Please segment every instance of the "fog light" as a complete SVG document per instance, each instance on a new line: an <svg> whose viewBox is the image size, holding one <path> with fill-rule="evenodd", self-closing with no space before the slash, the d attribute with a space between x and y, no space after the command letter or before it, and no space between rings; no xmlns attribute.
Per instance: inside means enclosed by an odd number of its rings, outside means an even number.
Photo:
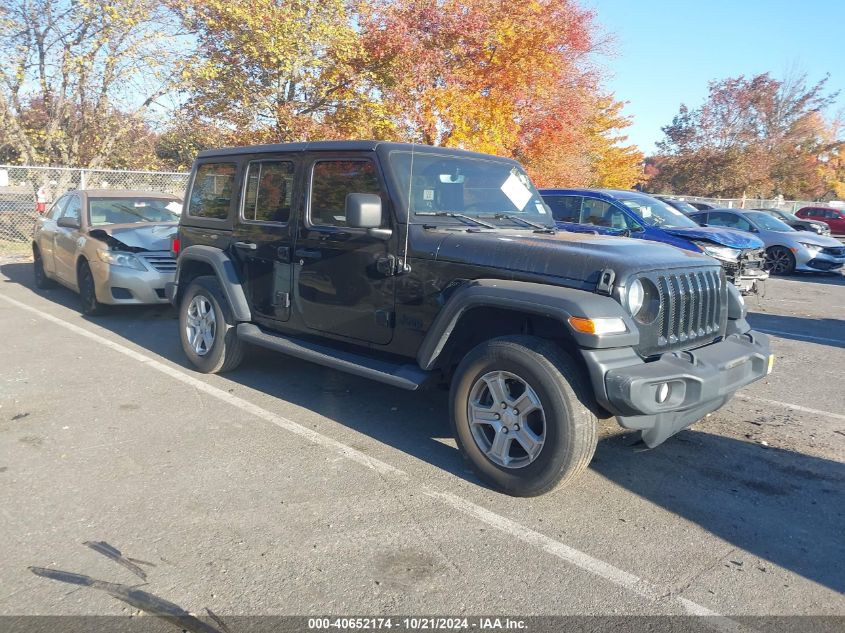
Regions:
<svg viewBox="0 0 845 633"><path fill-rule="evenodd" d="M667 400L670 394L670 387L668 383L664 382L658 387L657 394L657 402L662 404Z"/></svg>

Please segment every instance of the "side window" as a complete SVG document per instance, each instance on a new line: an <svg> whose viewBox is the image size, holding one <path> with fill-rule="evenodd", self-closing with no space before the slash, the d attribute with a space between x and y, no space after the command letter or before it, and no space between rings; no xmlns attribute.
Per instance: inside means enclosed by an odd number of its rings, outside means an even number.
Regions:
<svg viewBox="0 0 845 633"><path fill-rule="evenodd" d="M744 231L751 231L751 225L746 219L732 213L724 212L711 212L709 215L709 220L708 224L711 226L721 226L729 228L733 228Z"/></svg>
<svg viewBox="0 0 845 633"><path fill-rule="evenodd" d="M69 197L68 195L64 195L56 201L46 215L47 219L56 220L61 216L68 201Z"/></svg>
<svg viewBox="0 0 845 633"><path fill-rule="evenodd" d="M633 222L631 222L625 213L608 202L592 198L584 198L581 210L581 223L588 224L616 229L628 229L633 227Z"/></svg>
<svg viewBox="0 0 845 633"><path fill-rule="evenodd" d="M75 219L79 222L81 213L81 207L80 200L78 195L72 195L68 197L67 204L61 217L66 217Z"/></svg>
<svg viewBox="0 0 845 633"><path fill-rule="evenodd" d="M192 187L188 208L188 216L216 219L224 219L228 217L233 191L234 182L237 166L233 163L209 163L200 165L197 169Z"/></svg>
<svg viewBox="0 0 845 633"><path fill-rule="evenodd" d="M376 173L375 163L368 160L328 160L315 163L313 169L310 202L310 222L316 226L346 226L345 207L346 196L350 193L369 193L380 194L381 190Z"/></svg>
<svg viewBox="0 0 845 633"><path fill-rule="evenodd" d="M554 195L544 197L544 202L551 208L553 216L556 221L560 221L577 223L580 220L581 196Z"/></svg>
<svg viewBox="0 0 845 633"><path fill-rule="evenodd" d="M244 201L242 216L244 220L249 221L287 223L290 217L295 165L290 161L267 160L252 162L248 165L245 182Z"/></svg>

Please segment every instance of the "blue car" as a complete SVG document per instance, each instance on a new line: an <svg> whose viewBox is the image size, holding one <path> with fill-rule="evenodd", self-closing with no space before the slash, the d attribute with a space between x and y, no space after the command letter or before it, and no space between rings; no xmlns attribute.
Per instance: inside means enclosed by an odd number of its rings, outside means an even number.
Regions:
<svg viewBox="0 0 845 633"><path fill-rule="evenodd" d="M607 189L541 189L540 193L551 210L558 227L569 231L622 236L665 243L686 250L703 253L720 261L725 269L727 279L745 293L757 292L758 282L767 278L763 242L754 235L736 230L700 226L681 212L662 201L639 192Z"/></svg>

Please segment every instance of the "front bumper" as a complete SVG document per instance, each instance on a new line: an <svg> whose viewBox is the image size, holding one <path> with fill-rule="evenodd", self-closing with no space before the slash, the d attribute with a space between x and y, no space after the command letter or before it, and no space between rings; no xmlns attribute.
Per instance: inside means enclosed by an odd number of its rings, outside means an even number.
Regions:
<svg viewBox="0 0 845 633"><path fill-rule="evenodd" d="M813 253L804 248L799 248L795 254L796 258L796 270L807 271L834 271L840 269L845 263L845 257L840 257L827 254L823 252Z"/></svg>
<svg viewBox="0 0 845 633"><path fill-rule="evenodd" d="M174 280L175 272L155 270L146 260L144 262L148 269L143 271L125 267L115 266L99 261L91 261L90 264L95 283L95 291L99 303L114 305L161 304L168 303L165 293L165 285Z"/></svg>
<svg viewBox="0 0 845 633"><path fill-rule="evenodd" d="M613 413L624 428L641 430L643 441L650 447L657 446L671 436L724 405L737 390L765 376L770 372L772 359L768 336L750 330L743 334L731 334L721 341L694 350L666 353L655 361L645 362L636 357L639 362L628 364L633 358L623 350L593 350L585 353L599 401L609 412ZM668 392L661 401L660 394L668 385ZM602 381L600 385L595 383L600 376Z"/></svg>

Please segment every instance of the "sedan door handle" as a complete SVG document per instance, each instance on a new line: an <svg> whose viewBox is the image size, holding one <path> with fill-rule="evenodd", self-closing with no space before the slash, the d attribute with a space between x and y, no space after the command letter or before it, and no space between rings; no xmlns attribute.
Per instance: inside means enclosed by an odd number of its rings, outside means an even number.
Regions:
<svg viewBox="0 0 845 633"><path fill-rule="evenodd" d="M313 249L296 249L295 254L296 257L304 258L309 259L320 259L323 253L319 250Z"/></svg>
<svg viewBox="0 0 845 633"><path fill-rule="evenodd" d="M257 250L257 244L250 242L236 242L235 245L236 248L247 250Z"/></svg>

